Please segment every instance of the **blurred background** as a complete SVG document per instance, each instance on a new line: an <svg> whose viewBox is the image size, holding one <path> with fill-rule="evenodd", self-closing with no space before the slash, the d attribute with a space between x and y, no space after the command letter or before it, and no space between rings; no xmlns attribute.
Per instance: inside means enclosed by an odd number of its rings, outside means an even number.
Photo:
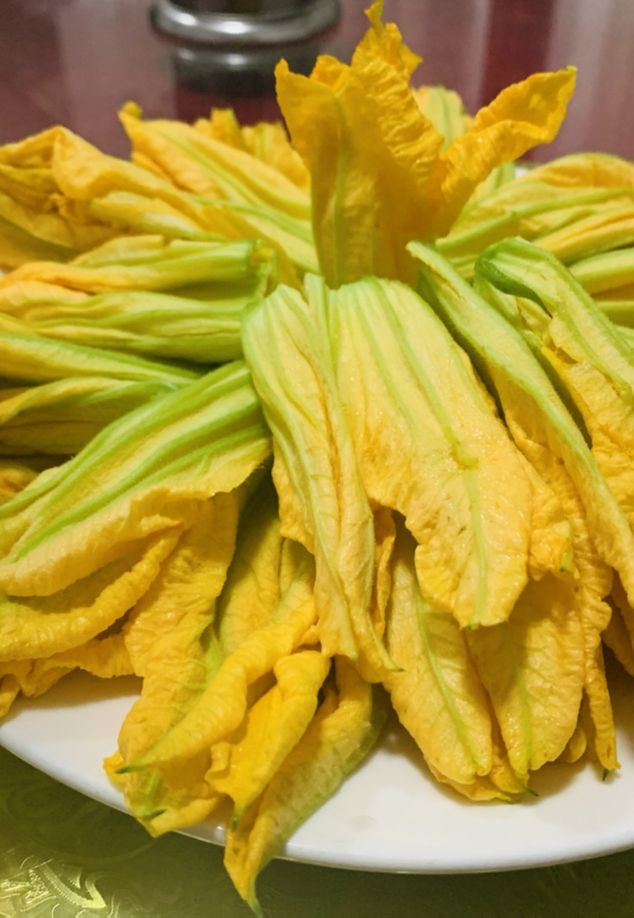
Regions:
<svg viewBox="0 0 634 918"><path fill-rule="evenodd" d="M65 124L108 152L125 155L128 145L115 117L120 104L131 99L140 104L146 115L192 120L208 113L211 106L232 106L243 123L278 117L272 76L275 60L284 55L293 69L309 73L317 54L327 52L347 61L367 25L363 10L370 0L158 0L154 5L147 0L2 0L0 30L0 143L12 141L56 123ZM416 82L445 85L461 93L470 112L491 100L501 88L534 72L575 64L579 69L577 91L564 127L554 143L531 154L537 161L577 150L599 150L634 157L631 62L634 58L634 2L627 0L385 0L384 19L397 22L411 47L425 58L415 77Z"/></svg>

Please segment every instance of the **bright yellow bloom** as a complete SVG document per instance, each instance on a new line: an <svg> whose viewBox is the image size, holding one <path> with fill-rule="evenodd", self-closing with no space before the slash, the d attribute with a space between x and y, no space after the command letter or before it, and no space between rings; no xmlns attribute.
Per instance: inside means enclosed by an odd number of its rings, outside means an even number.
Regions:
<svg viewBox="0 0 634 918"><path fill-rule="evenodd" d="M552 140L559 128L575 84L575 68L535 75L502 91L492 103L479 111L468 129L444 149L444 138L422 112L408 81L419 59L404 45L396 26L380 23L380 3L375 3L368 13L372 26L356 50L349 66L327 56L319 57L310 78L291 73L283 60L276 69L278 99L294 144L308 166L311 176L314 233L321 269L329 285L334 287L370 274L412 281L417 271L404 247L411 239L428 239L445 235L476 187L500 164L513 160L537 144Z"/></svg>

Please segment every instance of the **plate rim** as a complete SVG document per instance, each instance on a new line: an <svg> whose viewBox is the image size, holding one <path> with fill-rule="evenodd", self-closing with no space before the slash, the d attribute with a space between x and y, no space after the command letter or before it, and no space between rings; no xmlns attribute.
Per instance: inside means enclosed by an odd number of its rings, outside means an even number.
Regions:
<svg viewBox="0 0 634 918"><path fill-rule="evenodd" d="M330 847L319 827L319 813L326 807L336 811L338 797L356 783L363 795L363 784L372 788L373 766L376 786L380 768L372 761L385 756L385 738L377 748L344 782L339 791L298 828L277 856L283 860L339 869L391 874L440 875L507 872L594 859L634 848L634 793L627 798L631 802L629 822L612 833L603 826L598 836L581 835L575 843L570 834L564 847L557 836L536 835L527 849L512 840L502 849L497 844L491 854L486 843L473 845L470 854L450 857L442 846L435 856L424 846L404 857L402 849L393 856L377 845L373 849ZM78 724L84 718L99 720L99 713L120 724L122 708L128 709L139 691L129 690L140 683L134 676L106 682L77 671L65 678L40 699L20 699L0 726L0 746L53 779L102 804L132 817L120 793L108 780L103 769L85 774L74 765L60 764L59 750L51 760L50 747L37 736L38 724L53 711L71 724L63 698L73 694L73 685L79 681L85 699L72 705ZM510 804L495 802L482 804L466 801L439 785L429 776L421 784L422 797L431 791L441 813L451 811L468 835L469 822L478 828L484 813L494 813L504 821L506 813L542 813L562 792L549 793L539 799ZM546 766L547 776L565 775L563 794L579 779L582 787L592 781L598 792L593 798L593 807L599 802L600 793L622 797L621 791L634 788L634 709L628 721L629 735L623 744L628 747L627 774L617 773L611 781L602 781L590 764ZM208 823L177 830L180 834L220 846L225 842L222 828L213 820ZM100 758L116 749L116 732L111 730L104 743ZM66 748L86 748L91 741L80 738L69 741ZM399 726L399 737L421 758L412 741ZM427 771L420 761L411 763L418 773ZM470 812L475 815L473 821L462 816ZM622 690L628 677L618 680ZM316 831L309 824L314 820L318 821ZM393 750L388 755L395 761Z"/></svg>

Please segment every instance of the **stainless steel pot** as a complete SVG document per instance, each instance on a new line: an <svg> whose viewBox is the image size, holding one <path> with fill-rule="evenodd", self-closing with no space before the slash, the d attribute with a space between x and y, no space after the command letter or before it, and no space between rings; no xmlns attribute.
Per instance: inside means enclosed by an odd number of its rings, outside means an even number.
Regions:
<svg viewBox="0 0 634 918"><path fill-rule="evenodd" d="M304 40L325 30L336 22L340 15L340 0L156 0L152 6L152 20L158 29L170 35L192 42L239 47L250 47L285 44Z"/></svg>

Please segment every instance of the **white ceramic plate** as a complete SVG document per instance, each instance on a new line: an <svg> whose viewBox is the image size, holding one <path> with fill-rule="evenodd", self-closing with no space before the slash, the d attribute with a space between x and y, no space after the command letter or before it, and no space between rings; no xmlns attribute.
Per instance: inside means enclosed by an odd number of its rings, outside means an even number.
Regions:
<svg viewBox="0 0 634 918"><path fill-rule="evenodd" d="M345 783L336 795L316 812L291 838L284 853L289 858L319 864L368 870L437 873L490 871L529 867L588 858L634 846L634 683L619 679L613 689L618 726L621 773L604 782L591 766L549 766L533 783L539 796L518 804L469 804L444 790L429 777L414 746L398 727L387 731L379 748ZM78 673L65 679L37 702L18 702L8 719L0 725L0 744L53 777L104 803L123 809L123 800L102 772L101 760L115 750L118 728L139 687L133 678L103 683ZM219 826L200 826L187 833L209 841L223 841Z"/></svg>

